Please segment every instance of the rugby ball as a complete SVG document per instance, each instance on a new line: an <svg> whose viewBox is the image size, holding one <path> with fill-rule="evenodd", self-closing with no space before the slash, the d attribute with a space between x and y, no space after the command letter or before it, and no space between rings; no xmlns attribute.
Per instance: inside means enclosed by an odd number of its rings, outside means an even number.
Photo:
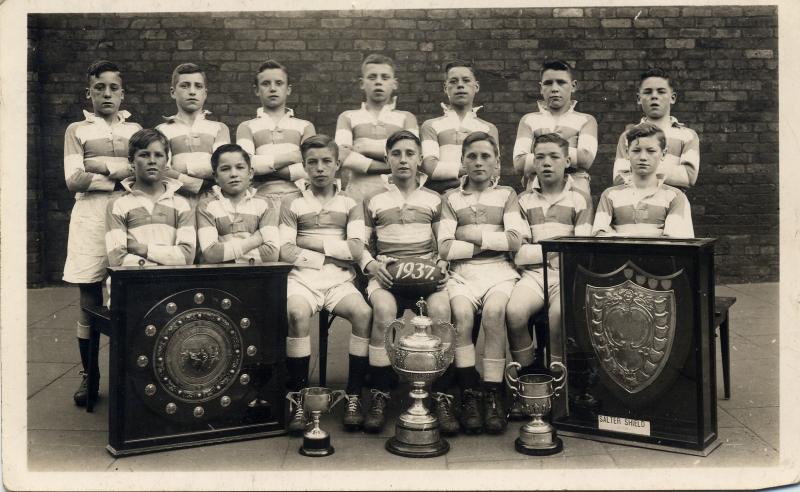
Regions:
<svg viewBox="0 0 800 492"><path fill-rule="evenodd" d="M417 257L410 257L400 259L387 265L387 269L393 280L393 284L390 291L396 295L407 298L413 299L421 297L426 297L435 292L439 281L443 278L443 274L436 264L436 261Z"/></svg>

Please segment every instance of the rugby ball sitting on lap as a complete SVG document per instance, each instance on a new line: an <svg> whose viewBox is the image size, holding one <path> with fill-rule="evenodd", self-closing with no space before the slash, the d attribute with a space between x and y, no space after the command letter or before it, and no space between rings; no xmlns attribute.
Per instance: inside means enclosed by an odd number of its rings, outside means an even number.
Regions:
<svg viewBox="0 0 800 492"><path fill-rule="evenodd" d="M389 290L396 295L408 298L426 297L436 291L438 283L443 279L443 273L434 260L416 257L400 258L387 264L386 268L392 279L392 286Z"/></svg>

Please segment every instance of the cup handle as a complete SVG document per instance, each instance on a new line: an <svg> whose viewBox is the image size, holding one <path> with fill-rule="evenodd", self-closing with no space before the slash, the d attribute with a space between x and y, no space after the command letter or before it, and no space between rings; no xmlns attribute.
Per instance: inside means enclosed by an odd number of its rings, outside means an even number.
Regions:
<svg viewBox="0 0 800 492"><path fill-rule="evenodd" d="M346 396L346 391L344 390L334 390L331 395L332 399L329 409L329 410L336 406L336 404L343 400Z"/></svg>
<svg viewBox="0 0 800 492"><path fill-rule="evenodd" d="M397 319L390 322L386 325L385 335L384 337L385 347L388 353L391 362L394 363L395 345L394 340L396 332L399 328L403 328L404 324L402 319Z"/></svg>
<svg viewBox="0 0 800 492"><path fill-rule="evenodd" d="M513 367L517 369L517 371L521 369L521 364L512 361L505 367L504 374L507 386L509 387L514 394L518 394L519 390L519 379L511 376L509 369Z"/></svg>
<svg viewBox="0 0 800 492"><path fill-rule="evenodd" d="M291 392L287 393L286 398L288 400L299 408L302 404L302 393L298 391L296 392Z"/></svg>
<svg viewBox="0 0 800 492"><path fill-rule="evenodd" d="M554 392L557 396L561 390L565 387L566 383L567 369L563 363L557 361L553 361L550 365L550 371L552 372L554 368L558 368L561 374L558 378L554 378L554 382L559 384L554 388Z"/></svg>

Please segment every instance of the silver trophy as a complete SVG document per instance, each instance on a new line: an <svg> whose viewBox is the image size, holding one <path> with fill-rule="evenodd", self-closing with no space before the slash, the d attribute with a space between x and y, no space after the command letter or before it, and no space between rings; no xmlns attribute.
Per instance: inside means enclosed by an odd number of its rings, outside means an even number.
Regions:
<svg viewBox="0 0 800 492"><path fill-rule="evenodd" d="M563 447L563 443L556 435L555 428L544 418L551 412L551 398L559 393L565 386L567 371L565 366L559 362L551 362L550 371L557 367L562 374L557 378L544 374L528 374L515 378L510 373L511 368L521 369L521 365L516 362L510 362L505 369L505 377L507 385L522 403L525 414L531 416L532 420L520 428L520 435L515 442L515 449L522 454L541 456L559 453Z"/></svg>
<svg viewBox="0 0 800 492"><path fill-rule="evenodd" d="M416 303L420 310L420 315L411 319L410 325L406 324L403 319L397 319L389 323L386 332L386 347L393 369L402 377L410 382L413 388L410 393L413 403L399 418L396 424L395 436L387 441L386 448L391 453L402 456L419 458L440 456L449 450L449 443L440 436L438 419L425 407L424 400L429 394L425 391L425 386L443 374L454 358L454 328L452 324L441 320L432 320L426 314L426 303L422 299Z"/></svg>
<svg viewBox="0 0 800 492"><path fill-rule="evenodd" d="M321 414L329 412L338 402L345 398L346 394L344 390L333 390L323 387L309 387L297 392L291 392L285 397L295 405L302 406L305 412L311 415L313 425L306 429L303 436L303 444L299 451L301 455L312 457L321 457L330 455L334 453L334 448L330 445L330 434L319 427Z"/></svg>

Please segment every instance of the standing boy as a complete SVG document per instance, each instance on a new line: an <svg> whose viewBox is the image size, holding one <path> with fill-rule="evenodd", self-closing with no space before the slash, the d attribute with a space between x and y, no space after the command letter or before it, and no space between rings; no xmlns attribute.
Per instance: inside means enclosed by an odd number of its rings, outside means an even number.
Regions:
<svg viewBox="0 0 800 492"><path fill-rule="evenodd" d="M344 111L338 118L335 139L341 150L342 166L347 174L347 191L350 196L359 201L381 190L384 183L380 175L390 173L390 168L385 159L385 146L387 137L400 130L408 130L418 135L417 120L413 114L395 109L396 99L392 97L398 86L393 59L382 55L372 54L365 58L361 67L360 87L366 97L360 109Z"/></svg>
<svg viewBox="0 0 800 492"><path fill-rule="evenodd" d="M211 113L203 108L208 94L206 73L197 65L192 63L186 63L176 66L172 75L170 94L177 104L177 114L164 118L165 122L155 128L167 137L171 154L170 166L166 171L167 176L178 180L183 184L179 192L188 198L193 208L197 205L199 196L213 186L213 173L210 161L211 154L219 146L230 142L230 135L227 125L206 119L206 115Z"/></svg>
<svg viewBox="0 0 800 492"><path fill-rule="evenodd" d="M255 118L244 122L239 125L236 132L236 142L250 154L252 166L255 174L254 181L258 194L266 197L272 201L273 206L277 208L285 196L298 197L302 192L294 182L305 177L300 150L301 143L315 134L315 128L311 122L294 117L294 111L286 106L287 98L292 92L287 68L271 58L260 65L255 75L254 90L261 103Z"/></svg>
<svg viewBox="0 0 800 492"><path fill-rule="evenodd" d="M396 297L390 290L393 282L386 266L399 259L411 257L438 260L436 240L441 212L441 197L436 193L423 187L427 176L418 172L421 158L421 146L419 138L408 130L391 134L386 143L387 162L391 169L391 175L384 175L384 190L365 201L365 221L367 229L367 243L372 251L365 251L360 262L362 268L370 277L367 289L367 296L373 308L373 319L369 350L369 359L373 385L371 403L364 425L367 432L380 432L385 422L385 408L389 395L392 371L385 345L385 328L396 316L399 307L414 308L416 299ZM447 262L440 259L436 262L446 277L440 282L438 291L427 296L428 314L433 319L450 321L450 309L446 286ZM458 427L453 418L442 424Z"/></svg>
<svg viewBox="0 0 800 492"><path fill-rule="evenodd" d="M290 391L297 391L308 386L308 374L311 351L310 336L310 318L323 308L350 321L352 328L349 349L349 373L346 391L347 401L343 422L348 431L359 429L364 421L360 397L364 377L368 369L368 352L371 310L353 283L355 275L353 265L360 259L364 249L365 229L362 204L341 192L335 178L339 166L337 145L327 135L316 135L305 140L301 145L304 168L309 177L300 197L286 196L281 207L280 234L280 259L295 265L288 278L287 291L288 336L286 341ZM305 416L301 405L297 407L287 429L294 434L303 431L305 424Z"/></svg>
<svg viewBox="0 0 800 492"><path fill-rule="evenodd" d="M523 244L515 256L515 264L522 269L522 277L512 291L506 310L506 319L512 359L522 366L518 375L527 374L544 368L542 345L545 333L537 333L537 344L536 348L528 330L529 319L544 307L544 288L543 269L547 266L549 304L548 319L551 333L561 334L561 321L559 279L557 258L544 259L539 241L558 236L591 236L592 212L592 198L576 187L573 176L564 174L569 165L569 142L557 133L539 134L533 143L534 170L537 178L530 189L520 194L518 199L521 211L529 226L529 243ZM515 404L510 414L515 414ZM526 176L530 181L535 176Z"/></svg>
<svg viewBox="0 0 800 492"><path fill-rule="evenodd" d="M62 280L79 286L81 307L100 306L103 300L102 285L108 263L105 242L105 214L108 201L118 182L130 176L130 168L127 158L129 137L142 127L137 124L124 121L131 115L126 111L120 111L119 107L125 96L119 68L111 61L101 60L93 63L87 70L86 98L92 101L93 113L83 111L85 120L70 124L65 132L64 155L64 174L68 190L76 195L70 219L67 256ZM90 327L91 319L80 309L77 324L77 335L82 367L82 381L73 396L76 405L85 406L89 390L96 397L99 388L87 388L88 371L98 372L98 367L88 368Z"/></svg>
<svg viewBox="0 0 800 492"><path fill-rule="evenodd" d="M121 181L126 193L110 202L107 207L105 240L110 266L134 266L143 261L145 265L190 265L194 259L196 239L194 212L185 198L175 193L181 187L181 181L164 176L168 153L168 143L166 137L155 130L145 129L137 132L130 139L129 160L133 168L133 176Z"/></svg>
<svg viewBox="0 0 800 492"><path fill-rule="evenodd" d="M657 174L667 154L667 140L663 131L656 125L649 123L642 123L625 132L629 164L633 174L629 182L606 189L601 196L593 225L593 234L602 236L609 235L648 237L666 236L681 238L690 238L694 236L690 205L684 193L677 188L666 184Z"/></svg>
<svg viewBox="0 0 800 492"><path fill-rule="evenodd" d="M476 131L488 133L499 142L498 130L494 125L478 117L477 112L481 107L473 107L474 99L480 88L473 65L469 62L458 60L446 64L445 69L444 91L447 96L449 105L441 104L445 115L424 121L421 130L423 157L423 171L430 177L425 186L441 194L451 189L458 188L461 165L461 145L467 135Z"/></svg>
<svg viewBox="0 0 800 492"><path fill-rule="evenodd" d="M271 205L267 199L256 195L255 190L250 187L253 174L249 154L237 144L224 144L216 149L211 157L211 166L217 184L212 187L211 192L199 202L197 210L197 231L199 244L203 254L203 260L207 263L221 263L226 262L247 263L252 260L258 263L277 261L279 256L278 243L278 231L279 209Z"/></svg>
<svg viewBox="0 0 800 492"><path fill-rule="evenodd" d="M451 263L451 276L447 285L453 318L458 332L455 353L456 379L462 391L460 418L462 428L469 433L481 432L500 433L506 428L506 416L502 404L503 373L505 366L506 337L504 324L506 303L519 276L509 259L509 253L518 250L527 228L520 214L517 196L512 188L498 185L494 173L499 164L497 141L485 132L473 132L464 139L462 162L467 173L460 187L445 193L438 238L440 256ZM472 341L474 315L481 311L485 342L483 365L483 392L475 365L475 347Z"/></svg>
<svg viewBox="0 0 800 492"><path fill-rule="evenodd" d="M574 186L590 196L590 178L588 172L596 155L598 146L597 135L597 124L594 116L573 110L578 102L573 100L572 96L577 87L577 82L573 77L572 68L563 60L548 60L543 63L541 73L540 89L543 100L537 102L539 111L526 114L520 121L515 144L513 164L516 171L525 176L534 175L534 158L532 145L535 137L547 133L557 133L569 142L569 166L565 171L573 177Z"/></svg>
<svg viewBox="0 0 800 492"><path fill-rule="evenodd" d="M671 115L671 107L677 99L677 93L673 88L668 74L663 69L653 68L641 73L638 94L638 103L641 107L644 115L640 123L652 123L662 130L666 137L667 153L656 172L663 179L665 184L685 190L695 184L699 170L699 139L697 133L680 122ZM616 185L629 182L633 175L626 145L628 141L627 136L631 124L619 138L613 172L613 183Z"/></svg>

